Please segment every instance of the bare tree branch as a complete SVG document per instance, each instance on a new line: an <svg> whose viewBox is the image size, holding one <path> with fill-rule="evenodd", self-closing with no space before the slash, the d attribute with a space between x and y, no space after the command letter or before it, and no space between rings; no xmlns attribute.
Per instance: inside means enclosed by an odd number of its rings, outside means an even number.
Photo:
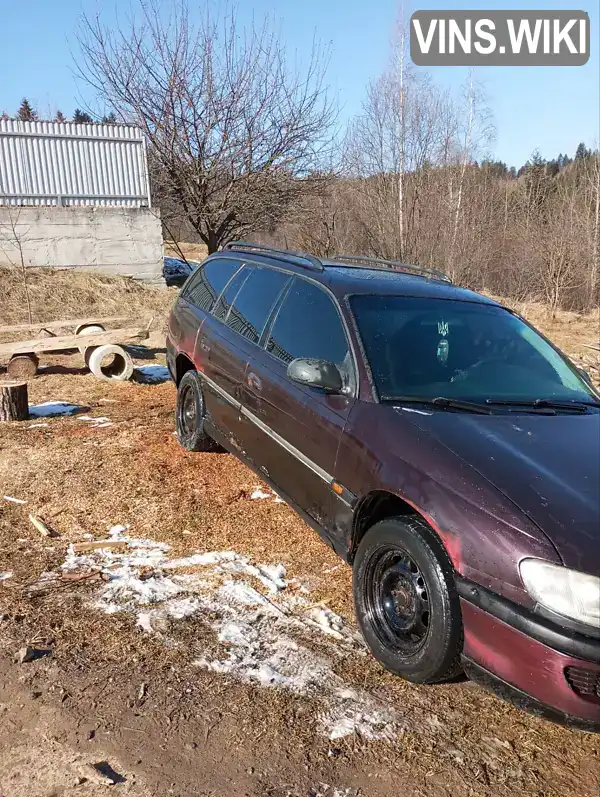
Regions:
<svg viewBox="0 0 600 797"><path fill-rule="evenodd" d="M140 1L132 18L110 30L98 18L83 17L80 26L78 72L107 107L115 108L122 118L142 126L148 141L153 189L168 214L181 215L212 252L234 238L241 237L281 221L300 196L312 191L325 180L323 165L332 152L335 109L324 84L328 57L315 43L304 68L289 66L286 52L268 22L241 31L233 10L220 17L211 15L208 5L201 13L197 24L192 21L186 0L180 0L167 20L158 0Z"/></svg>

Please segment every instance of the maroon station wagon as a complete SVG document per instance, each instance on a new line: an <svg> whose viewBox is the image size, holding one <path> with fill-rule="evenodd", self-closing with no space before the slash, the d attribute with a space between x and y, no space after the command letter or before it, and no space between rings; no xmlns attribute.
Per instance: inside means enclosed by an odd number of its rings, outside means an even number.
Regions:
<svg viewBox="0 0 600 797"><path fill-rule="evenodd" d="M186 282L170 314L167 346L169 371L178 388L176 418L178 439L187 450L200 451L221 446L236 455L277 491L353 569L353 589L357 619L371 652L386 668L416 683L434 683L453 678L460 670L526 709L586 730L600 730L600 397L585 374L519 316L488 298L453 285L441 272L344 255L326 260L254 244L236 243L209 257Z"/></svg>

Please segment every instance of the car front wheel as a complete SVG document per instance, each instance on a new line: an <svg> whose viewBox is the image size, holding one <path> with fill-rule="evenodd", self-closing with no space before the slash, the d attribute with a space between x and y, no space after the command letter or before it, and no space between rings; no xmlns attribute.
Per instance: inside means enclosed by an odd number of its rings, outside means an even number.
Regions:
<svg viewBox="0 0 600 797"><path fill-rule="evenodd" d="M463 642L463 630L459 599L454 582L452 564L443 546L429 526L419 517L396 517L383 520L371 527L360 542L353 565L353 591L357 618L365 639L374 656L389 670L415 683L434 683L450 679L460 671L460 658Z"/></svg>

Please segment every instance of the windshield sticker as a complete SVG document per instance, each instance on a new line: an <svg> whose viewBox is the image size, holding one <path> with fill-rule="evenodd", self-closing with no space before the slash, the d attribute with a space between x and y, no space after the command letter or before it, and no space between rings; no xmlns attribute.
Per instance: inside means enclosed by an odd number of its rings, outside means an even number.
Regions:
<svg viewBox="0 0 600 797"><path fill-rule="evenodd" d="M443 339L439 341L437 349L437 358L439 362L445 365L447 363L449 352L449 343L447 339Z"/></svg>

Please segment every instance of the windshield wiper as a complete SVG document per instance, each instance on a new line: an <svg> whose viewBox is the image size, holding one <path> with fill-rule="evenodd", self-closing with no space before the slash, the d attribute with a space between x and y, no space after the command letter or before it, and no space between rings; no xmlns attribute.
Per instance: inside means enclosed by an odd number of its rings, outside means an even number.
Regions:
<svg viewBox="0 0 600 797"><path fill-rule="evenodd" d="M596 407L600 408L600 402L573 401L573 402L539 398L534 400L486 399L486 405L511 406L519 406L537 409L564 409L586 414L588 407Z"/></svg>
<svg viewBox="0 0 600 797"><path fill-rule="evenodd" d="M421 403L436 406L434 407L455 409L473 413L490 415L494 412L484 405L473 402L465 401L443 397L438 397L432 398L428 397L400 396L385 396L380 397L385 401L392 401L400 403Z"/></svg>

